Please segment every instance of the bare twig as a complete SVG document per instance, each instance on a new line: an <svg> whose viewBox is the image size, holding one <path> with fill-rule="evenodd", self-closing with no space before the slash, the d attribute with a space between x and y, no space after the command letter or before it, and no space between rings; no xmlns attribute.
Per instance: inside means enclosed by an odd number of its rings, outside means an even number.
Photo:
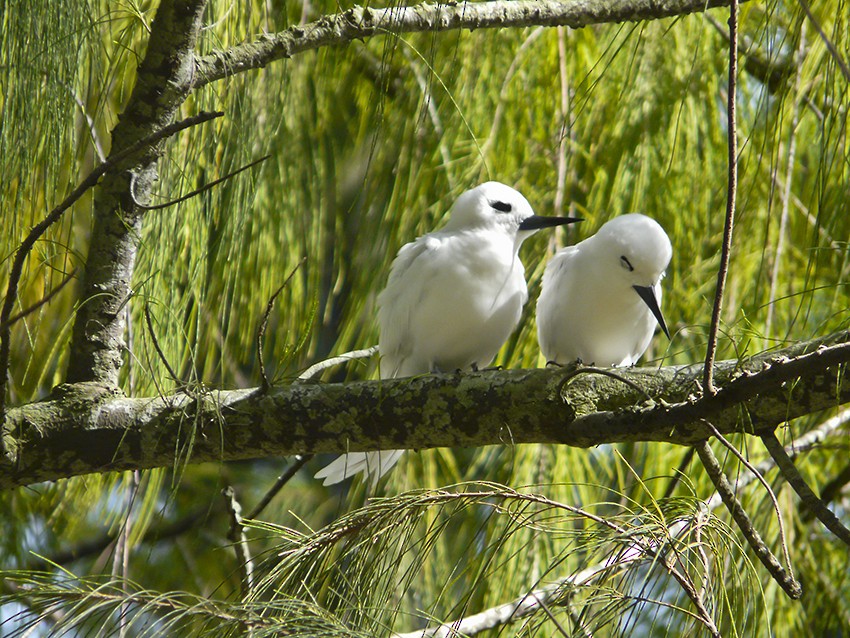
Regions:
<svg viewBox="0 0 850 638"><path fill-rule="evenodd" d="M791 599L799 599L803 593L799 582L793 576L784 569L762 539L738 500L719 463L707 441L703 441L695 446L703 465L727 508L756 555L777 582Z"/></svg>
<svg viewBox="0 0 850 638"><path fill-rule="evenodd" d="M820 499L825 503L829 503L839 496L843 490L850 482L850 465L847 465L832 479L825 483L821 491ZM807 510L801 518L804 520L811 520L814 516Z"/></svg>
<svg viewBox="0 0 850 638"><path fill-rule="evenodd" d="M18 321L24 318L52 300L76 275L77 270L75 267L63 280L61 283L41 299L27 308L9 317L5 323L0 324L0 330L3 330L13 325Z"/></svg>
<svg viewBox="0 0 850 638"><path fill-rule="evenodd" d="M261 390L264 394L271 388L271 384L267 376L263 354L263 341L269 318L276 298L283 290L290 281L297 271L306 261L308 257L304 256L296 265L278 289L273 294L269 300L258 329L256 341L258 361L259 363L262 382Z"/></svg>
<svg viewBox="0 0 850 638"><path fill-rule="evenodd" d="M181 385L184 385L170 364L160 346L155 333L149 308L149 305L145 302L144 311L145 318L149 333L151 337L153 345L157 353L167 370L173 381Z"/></svg>
<svg viewBox="0 0 850 638"><path fill-rule="evenodd" d="M299 375L298 380L303 381L311 379L315 377L328 368L345 363L352 360L373 357L379 350L379 346L373 346L365 349L351 351L319 362L311 366Z"/></svg>
<svg viewBox="0 0 850 638"><path fill-rule="evenodd" d="M553 205L553 214L562 215L566 189L568 159L567 154L567 147L572 135L570 78L567 68L567 49L566 45L567 29L557 26L556 33L558 48L558 63L560 94L558 114L562 121L558 137L557 158L557 173L556 190Z"/></svg>
<svg viewBox="0 0 850 638"><path fill-rule="evenodd" d="M253 590L253 573L254 569L241 516L242 506L237 500L232 486L228 486L221 492L224 496L227 509L231 518L231 523L228 538L233 544L237 559L240 575L242 600L246 600Z"/></svg>
<svg viewBox="0 0 850 638"><path fill-rule="evenodd" d="M695 451L693 448L688 448L679 465L675 471L666 488L662 499L666 499L671 497L682 476L685 475L685 471L692 461Z"/></svg>
<svg viewBox="0 0 850 638"><path fill-rule="evenodd" d="M714 366L716 354L718 333L725 287L729 263L734 222L736 193L737 189L737 145L736 104L738 5L738 0L730 0L729 33L729 57L727 109L728 182L727 187L727 204L720 261L718 269L714 303L708 337L703 380L704 392L710 395L715 393L714 378Z"/></svg>
<svg viewBox="0 0 850 638"><path fill-rule="evenodd" d="M780 541L783 551L783 555L788 572L793 578L790 556L788 550L785 530L780 508L775 494L769 484L755 466L748 461L735 446L724 437L709 421L702 420L711 430L714 436L749 470L762 485L771 499L777 517Z"/></svg>
<svg viewBox="0 0 850 638"><path fill-rule="evenodd" d="M217 185L269 159L272 155L268 154L211 182L180 197L161 204L153 205L144 205L138 202L135 196L135 173L131 182L129 191L134 204L142 210L149 211L164 209L190 199L211 189Z"/></svg>
<svg viewBox="0 0 850 638"><path fill-rule="evenodd" d="M313 454L295 455L293 462L282 475L280 475L274 485L267 492L251 513L246 517L249 519L257 519L263 511L284 485L308 462L313 458Z"/></svg>
<svg viewBox="0 0 850 638"><path fill-rule="evenodd" d="M10 271L6 294L0 316L0 417L5 414L5 396L10 354L10 327L9 320L16 298L24 262L35 243L49 227L58 221L65 211L69 208L99 181L100 177L137 152L185 129L224 115L224 112L203 112L164 127L130 145L93 169L71 193L38 224L34 226L16 251Z"/></svg>
<svg viewBox="0 0 850 638"><path fill-rule="evenodd" d="M131 473L131 483L127 486L126 503L126 511L125 518L117 538L113 560L113 570L112 575L115 580L119 582L119 586L125 594L129 593L127 587L129 579L130 534L133 524L133 507L139 492L140 480L140 472L136 470ZM119 638L124 638L127 634L127 619L128 603L123 603L120 608L119 617Z"/></svg>
<svg viewBox="0 0 850 638"><path fill-rule="evenodd" d="M823 524L826 528L838 537L841 541L850 546L850 531L813 491L803 478L779 441L774 433L762 434L762 440L783 476L793 488L803 503Z"/></svg>

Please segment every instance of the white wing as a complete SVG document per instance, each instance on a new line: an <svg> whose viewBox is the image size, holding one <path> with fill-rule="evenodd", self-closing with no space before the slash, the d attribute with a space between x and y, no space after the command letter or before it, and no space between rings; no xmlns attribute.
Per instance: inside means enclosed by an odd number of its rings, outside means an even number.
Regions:
<svg viewBox="0 0 850 638"><path fill-rule="evenodd" d="M416 368L416 363L408 360L413 350L413 337L411 333L412 313L416 312L424 294L428 268L429 256L440 249L442 241L432 235L426 235L402 247L392 265L386 288L378 296L378 320L380 327L380 371L382 379L429 372L426 365L421 369L411 369L411 365Z"/></svg>
<svg viewBox="0 0 850 638"><path fill-rule="evenodd" d="M573 354L575 347L571 342L569 331L565 331L564 326L569 323L570 305L575 302L573 290L574 286L574 279L577 275L575 264L578 253L576 246L569 246L559 250L545 268L540 296L537 305L538 340L542 352L547 361L556 361L563 364L575 359L577 355Z"/></svg>

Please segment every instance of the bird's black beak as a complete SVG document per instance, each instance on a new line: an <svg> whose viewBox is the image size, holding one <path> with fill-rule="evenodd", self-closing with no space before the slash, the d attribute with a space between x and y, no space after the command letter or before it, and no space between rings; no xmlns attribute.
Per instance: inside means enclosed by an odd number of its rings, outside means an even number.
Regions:
<svg viewBox="0 0 850 638"><path fill-rule="evenodd" d="M632 287L646 304L654 315L667 338L670 339L670 334L660 309L652 286L643 286L633 285Z"/></svg>
<svg viewBox="0 0 850 638"><path fill-rule="evenodd" d="M526 231L538 230L544 228L552 227L584 221L581 218L545 216L533 215L524 219L519 226L519 230Z"/></svg>

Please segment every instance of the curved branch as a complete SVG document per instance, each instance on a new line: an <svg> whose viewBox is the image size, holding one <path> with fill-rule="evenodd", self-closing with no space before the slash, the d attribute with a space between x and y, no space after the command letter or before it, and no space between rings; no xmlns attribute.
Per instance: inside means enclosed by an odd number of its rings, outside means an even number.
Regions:
<svg viewBox="0 0 850 638"><path fill-rule="evenodd" d="M117 389L93 383L59 385L51 399L10 410L2 433L7 453L0 458L0 489L87 473L174 465L176 451L191 445L191 463L315 453L516 443L553 443L584 447L622 441L660 441L691 445L712 435L703 420L710 420L720 432L764 433L793 418L850 402L850 387L842 368L850 359L850 334L843 332L742 361L732 360L716 364L717 395L693 398L703 365L623 369L617 372L641 390L606 376L582 375L563 385L564 370L536 369L429 375L410 378L338 384L297 383L262 393L256 389L220 391L194 396L179 394L162 398L123 398ZM644 392L656 399L647 403Z"/></svg>
<svg viewBox="0 0 850 638"><path fill-rule="evenodd" d="M814 492L799 472L788 454L773 432L761 436L765 446L785 479L792 487L806 507L810 511L822 522L824 526L843 542L850 547L850 531Z"/></svg>
<svg viewBox="0 0 850 638"><path fill-rule="evenodd" d="M323 47L342 45L376 35L447 31L451 30L541 26L568 26L575 29L597 24L657 19L688 14L729 5L729 0L586 0L582 2L562 2L558 0L514 0L509 2L503 1L462 2L441 4L422 3L417 5L374 9L356 6L341 13L324 16L308 24L261 36L258 40L242 44L197 58L193 88L199 88L209 83L250 70L264 67L271 62Z"/></svg>

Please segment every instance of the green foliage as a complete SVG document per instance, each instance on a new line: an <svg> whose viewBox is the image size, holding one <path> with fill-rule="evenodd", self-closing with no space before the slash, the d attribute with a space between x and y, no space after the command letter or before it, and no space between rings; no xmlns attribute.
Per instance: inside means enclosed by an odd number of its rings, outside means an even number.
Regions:
<svg viewBox="0 0 850 638"><path fill-rule="evenodd" d="M271 159L186 202L147 214L133 283L123 390L146 397L193 385L248 387L260 383L255 339L267 301L303 258L307 258L276 300L263 346L269 375L282 384L319 359L376 343L375 301L398 247L441 224L456 195L486 178L517 186L541 214L569 207L587 219L579 228L529 240L522 250L531 296L523 322L496 361L510 367L540 366L533 310L545 262L558 246L587 237L612 216L639 209L659 220L673 240L674 257L664 284L664 309L674 340L656 339L646 360L677 364L702 360L711 308L726 197L726 70L725 9L677 19L581 29L534 29L385 36L301 55L193 92L181 115L221 108L226 116L170 138L152 204L172 200L265 155ZM681 468L690 479L662 498L686 451L659 444L583 449L511 445L508 423L503 447L408 454L382 489L391 498L366 501L365 486L328 490L304 473L289 484L249 530L250 546L260 564L260 585L241 601L237 565L226 538L228 522L219 490L231 483L248 510L273 482L284 461L179 467L181 471L85 478L0 495L0 567L11 570L1 592L23 607L0 606L0 635L22 635L30 622L43 635L94 635L129 608L129 635L238 635L268 636L292 626L304 635L375 635L472 614L604 562L638 538L666 539L671 521L695 519L711 490L698 463ZM847 131L848 82L798 4L773 1L741 7L742 66L749 52L786 76L774 85L748 67L741 70L739 92L740 175L737 222L719 357L743 356L848 326L850 159ZM0 1L1 282L24 235L94 166L130 93L156 8L154 1L22 2ZM800 636L804 629L850 633L846 548L795 514L796 503L778 478L768 475L780 497L793 563L809 593L800 604L785 600L717 512L706 518L702 537L668 539L697 587L705 576L710 611L724 635ZM10 404L37 400L61 382L91 225L91 199L87 195L39 242L26 264L17 311L35 304L76 268L75 282L13 328ZM520 635L554 635L575 621L595 635L703 635L694 607L660 562L644 559L640 567L610 568L599 581L554 599L553 617L541 612L502 630ZM350 1L212 2L208 7L198 52L205 53L352 6ZM102 535L119 536L129 524L129 575L107 548L66 565L76 577L36 559ZM846 436L836 449L815 452L798 463L811 483L822 485L846 466ZM825 32L848 59L847 2L833 0L813 8ZM778 548L777 517L757 484L741 493L769 547ZM201 511L190 535L157 542L149 532ZM324 380L369 379L377 365L373 361L330 370ZM626 538L562 505L587 509L628 530ZM826 417L790 424L785 443ZM425 489L485 479L495 484ZM180 379L171 379L154 340ZM8 619L12 608L24 613L24 625ZM143 320L146 305L153 319L153 334Z"/></svg>

